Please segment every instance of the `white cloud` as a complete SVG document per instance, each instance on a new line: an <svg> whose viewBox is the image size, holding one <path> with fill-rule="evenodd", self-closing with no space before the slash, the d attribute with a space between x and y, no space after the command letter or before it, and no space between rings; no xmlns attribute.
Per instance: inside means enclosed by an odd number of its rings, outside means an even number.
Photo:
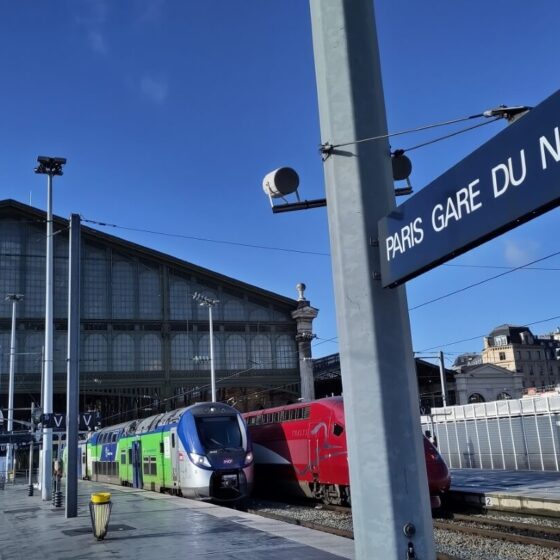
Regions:
<svg viewBox="0 0 560 560"><path fill-rule="evenodd" d="M143 94L152 101L158 104L162 104L166 99L168 95L168 85L166 80L160 78L156 78L145 76L141 80L140 87Z"/></svg>
<svg viewBox="0 0 560 560"><path fill-rule="evenodd" d="M106 55L108 52L108 48L106 40L104 36L100 32L96 31L90 31L88 34L88 39L91 49L95 52L99 54Z"/></svg>
<svg viewBox="0 0 560 560"><path fill-rule="evenodd" d="M530 240L525 240L521 241L517 240L506 240L505 245L505 258L507 263L511 266L515 267L520 266L537 259L538 257L539 244L537 242Z"/></svg>

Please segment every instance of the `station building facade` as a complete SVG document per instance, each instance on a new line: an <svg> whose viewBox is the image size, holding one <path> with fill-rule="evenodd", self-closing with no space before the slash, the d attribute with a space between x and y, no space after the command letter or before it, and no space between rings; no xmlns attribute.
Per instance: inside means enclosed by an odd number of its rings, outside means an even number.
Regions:
<svg viewBox="0 0 560 560"><path fill-rule="evenodd" d="M81 246L81 314L80 407L82 411L97 410L113 423L210 398L209 329L208 309L192 299L195 292L220 301L213 309L214 353L218 400L234 404L242 410L295 401L301 394L296 320L291 315L298 306L297 301L262 289L170 256L87 227L82 227ZM0 203L0 405L6 409L12 306L4 297L10 293L24 294L23 300L17 304L17 349L15 373L15 407L30 407L30 400L40 401L45 320L46 213L10 199ZM54 412L66 412L66 382L68 295L68 220L55 217L54 256Z"/></svg>

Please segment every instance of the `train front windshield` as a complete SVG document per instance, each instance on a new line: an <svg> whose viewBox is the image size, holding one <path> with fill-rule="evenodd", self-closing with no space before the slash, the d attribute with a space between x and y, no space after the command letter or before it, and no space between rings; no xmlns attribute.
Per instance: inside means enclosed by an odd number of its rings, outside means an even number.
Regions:
<svg viewBox="0 0 560 560"><path fill-rule="evenodd" d="M242 448L242 437L237 417L233 416L223 416L221 417L196 417L196 424L199 437L202 444L207 451L210 451L222 448Z"/></svg>

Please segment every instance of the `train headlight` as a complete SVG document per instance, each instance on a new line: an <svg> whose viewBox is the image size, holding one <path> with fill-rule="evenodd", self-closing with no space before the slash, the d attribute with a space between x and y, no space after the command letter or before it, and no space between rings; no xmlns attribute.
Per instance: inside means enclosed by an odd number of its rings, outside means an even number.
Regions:
<svg viewBox="0 0 560 560"><path fill-rule="evenodd" d="M207 457L203 455L201 455L194 453L188 453L190 459L196 466L203 467L211 468L211 465Z"/></svg>
<svg viewBox="0 0 560 560"><path fill-rule="evenodd" d="M248 452L245 457L244 466L248 466L253 462L254 458L253 454L252 452Z"/></svg>

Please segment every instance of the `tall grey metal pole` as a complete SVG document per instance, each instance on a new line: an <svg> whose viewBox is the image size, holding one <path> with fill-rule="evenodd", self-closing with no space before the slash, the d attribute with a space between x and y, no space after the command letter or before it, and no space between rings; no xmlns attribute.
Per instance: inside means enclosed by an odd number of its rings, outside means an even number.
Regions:
<svg viewBox="0 0 560 560"><path fill-rule="evenodd" d="M33 466L34 444L34 437L35 433L34 418L35 417L34 412L35 404L33 401L31 404L31 422L30 431L33 437L30 442L29 449L29 466L28 489L28 496L33 496Z"/></svg>
<svg viewBox="0 0 560 560"><path fill-rule="evenodd" d="M211 378L211 388L212 402L216 402L216 389L215 372L214 355L213 332L213 328L212 305L208 305L209 315L209 325L210 347L210 356Z"/></svg>
<svg viewBox="0 0 560 560"><path fill-rule="evenodd" d="M444 354L441 350L439 353L439 359L440 379L442 398L443 407L447 407L447 391L446 386L445 369Z"/></svg>
<svg viewBox="0 0 560 560"><path fill-rule="evenodd" d="M13 432L14 402L15 371L16 351L16 307L18 302L23 299L23 295L19 294L8 294L5 299L12 302L11 334L10 345L9 375L8 390L7 432ZM14 453L13 444L9 443L7 447L6 464L8 469L13 472Z"/></svg>
<svg viewBox="0 0 560 560"><path fill-rule="evenodd" d="M45 328L44 376L44 414L53 414L53 408L53 293L53 225L52 202L52 174L48 173L47 210L46 260L46 283ZM42 477L42 500L52 499L49 493L51 486L50 481L52 474L52 428L46 427L43 432Z"/></svg>
<svg viewBox="0 0 560 560"><path fill-rule="evenodd" d="M401 560L408 558L435 559L432 522L418 406L418 395L405 288L383 289L379 280L380 260L377 238L377 221L395 208L390 152L387 139L351 145L331 152L324 164L342 378L347 430L356 560ZM310 0L322 141L334 144L387 134L387 128L372 0Z"/></svg>
<svg viewBox="0 0 560 560"><path fill-rule="evenodd" d="M79 365L80 341L80 215L72 214L70 220L69 280L68 317L68 350L67 373L67 401L66 424L67 462L66 468L66 518L77 517L77 501L78 481L77 477L78 465L78 426L79 404Z"/></svg>

